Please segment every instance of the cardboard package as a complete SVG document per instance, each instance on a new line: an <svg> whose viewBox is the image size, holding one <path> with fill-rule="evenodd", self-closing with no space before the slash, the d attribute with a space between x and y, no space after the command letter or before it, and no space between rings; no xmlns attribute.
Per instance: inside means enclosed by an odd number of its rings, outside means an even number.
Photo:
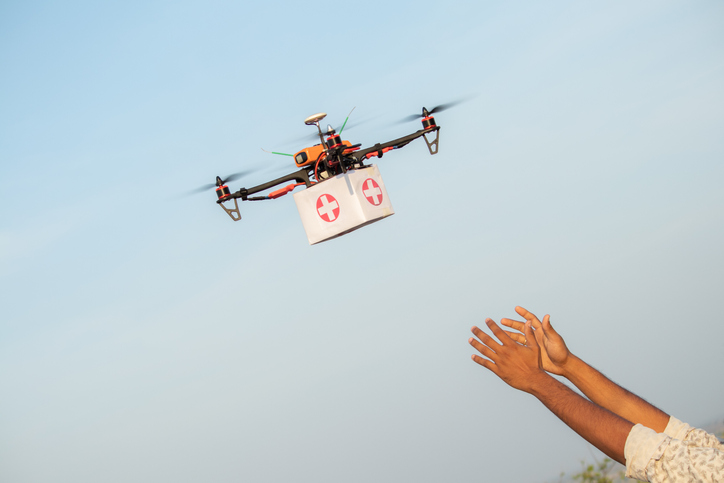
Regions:
<svg viewBox="0 0 724 483"><path fill-rule="evenodd" d="M313 245L337 237L394 214L393 209L377 166L373 165L366 168L352 170L316 184L293 195L310 244Z"/></svg>

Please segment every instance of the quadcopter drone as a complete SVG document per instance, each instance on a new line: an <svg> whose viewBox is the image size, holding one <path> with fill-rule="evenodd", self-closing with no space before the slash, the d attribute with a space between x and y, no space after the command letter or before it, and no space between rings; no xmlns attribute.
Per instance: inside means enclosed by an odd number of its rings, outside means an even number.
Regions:
<svg viewBox="0 0 724 483"><path fill-rule="evenodd" d="M279 198L302 186L306 188L293 195L311 245L334 238L381 219L394 214L377 166L365 163L373 157L381 158L388 151L401 148L420 137L424 139L431 155L437 154L440 128L436 123L433 114L451 107L455 103L439 105L429 110L422 107L422 113L407 117L403 122L421 118L423 128L413 133L385 143L378 143L362 150L361 144L352 144L340 137L350 115L338 131L329 125L324 133L319 123L328 115L322 112L307 117L304 121L306 125L316 126L320 143L298 151L293 157L297 170L289 174L259 185L231 192L227 183L246 173L237 173L224 179L217 176L215 185L208 185L203 188L216 187L217 202L235 222L241 219L238 201L259 201ZM291 183L262 196L251 196L289 182ZM226 206L226 202L233 202L234 206Z"/></svg>

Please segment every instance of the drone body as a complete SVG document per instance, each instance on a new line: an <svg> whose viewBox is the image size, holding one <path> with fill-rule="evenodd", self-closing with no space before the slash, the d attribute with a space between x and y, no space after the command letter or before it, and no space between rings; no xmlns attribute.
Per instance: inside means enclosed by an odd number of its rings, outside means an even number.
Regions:
<svg viewBox="0 0 724 483"><path fill-rule="evenodd" d="M338 133L330 125L324 134L319 125L319 121L326 117L326 113L315 114L305 119L305 124L317 127L320 143L301 150L293 155L297 171L260 185L231 192L225 183L242 174L233 175L224 180L217 176L216 182L217 202L234 221L240 221L241 217L237 200L256 201L275 199L288 193L300 186L304 186L304 190L293 195L310 244L314 244L337 237L394 214L377 165L364 163L372 157L380 158L388 151L401 148L420 137L424 139L431 155L438 154L439 128L431 114L451 106L442 105L430 110L422 108L422 115L410 116L415 118L422 117L422 129L411 134L385 143L378 143L371 147L362 149L360 144L353 144L340 138L346 119ZM250 196L289 182L291 183L264 196ZM224 204L232 201L235 207L228 207Z"/></svg>

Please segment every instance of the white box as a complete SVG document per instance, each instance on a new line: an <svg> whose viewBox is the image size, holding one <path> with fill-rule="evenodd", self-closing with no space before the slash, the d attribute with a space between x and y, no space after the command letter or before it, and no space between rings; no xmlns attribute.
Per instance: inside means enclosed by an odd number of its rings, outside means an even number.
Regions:
<svg viewBox="0 0 724 483"><path fill-rule="evenodd" d="M311 245L337 237L394 214L383 180L376 165L370 167L352 170L316 184L293 195L309 241Z"/></svg>

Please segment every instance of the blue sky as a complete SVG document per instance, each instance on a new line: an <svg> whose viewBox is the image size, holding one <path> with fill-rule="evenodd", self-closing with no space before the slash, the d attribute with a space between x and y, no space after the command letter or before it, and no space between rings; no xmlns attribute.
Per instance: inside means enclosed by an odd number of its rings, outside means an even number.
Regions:
<svg viewBox="0 0 724 483"><path fill-rule="evenodd" d="M516 304L550 317L573 351L620 383L683 420L699 425L721 419L724 395L717 368L724 362L719 305L724 265L724 162L724 7L718 2L515 2L339 2L334 4L191 2L4 2L0 8L0 371L0 480L13 482L58 481L546 481L597 453L529 396L513 390L470 360L469 326L511 315ZM289 160L260 150L296 151L304 146L294 142L311 131L302 120L322 110L335 125L356 107L344 136L366 145L411 133L419 125L394 123L424 107L464 98L469 100L435 117L441 127L439 155L430 156L421 140L383 157L378 164L396 215L339 239L309 247L292 198L242 205L242 222L234 223L216 206L214 193L180 196L220 175L252 168L260 171L230 187L250 186L284 172Z"/></svg>

